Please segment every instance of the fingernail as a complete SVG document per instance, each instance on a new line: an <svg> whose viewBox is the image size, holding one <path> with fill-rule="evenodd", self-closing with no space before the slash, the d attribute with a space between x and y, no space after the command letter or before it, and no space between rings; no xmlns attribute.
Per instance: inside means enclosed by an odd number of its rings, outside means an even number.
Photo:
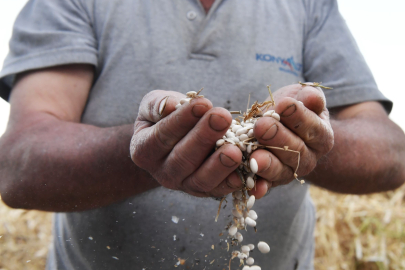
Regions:
<svg viewBox="0 0 405 270"><path fill-rule="evenodd" d="M278 130L278 128L277 124L273 124L264 134L261 138L264 140L269 140L273 139L276 135Z"/></svg>
<svg viewBox="0 0 405 270"><path fill-rule="evenodd" d="M170 96L167 96L163 98L160 102L159 108L159 112L158 112L160 117L162 116L167 103L167 101L169 97Z"/></svg>
<svg viewBox="0 0 405 270"><path fill-rule="evenodd" d="M282 117L288 117L295 113L296 109L296 105L294 104L292 104L288 106L280 115Z"/></svg>
<svg viewBox="0 0 405 270"><path fill-rule="evenodd" d="M213 114L210 116L209 123L210 126L213 130L218 131L222 131L230 126L230 123L227 121L222 117L218 115Z"/></svg>
<svg viewBox="0 0 405 270"><path fill-rule="evenodd" d="M267 163L265 167L260 170L259 169L259 173L263 172L269 169L271 164L271 158L270 155Z"/></svg>
<svg viewBox="0 0 405 270"><path fill-rule="evenodd" d="M194 105L192 109L192 113L195 117L200 118L205 114L207 110L207 106L205 105L199 104L195 104L197 105Z"/></svg>
<svg viewBox="0 0 405 270"><path fill-rule="evenodd" d="M222 153L220 155L220 160L223 165L227 167L232 167L236 165L238 163L236 162L226 155Z"/></svg>

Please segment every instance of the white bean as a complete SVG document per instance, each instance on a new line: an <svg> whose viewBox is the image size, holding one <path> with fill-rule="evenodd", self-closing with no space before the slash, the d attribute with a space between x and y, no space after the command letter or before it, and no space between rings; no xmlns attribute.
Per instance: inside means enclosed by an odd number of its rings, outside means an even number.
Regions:
<svg viewBox="0 0 405 270"><path fill-rule="evenodd" d="M254 132L252 128L250 131L249 129L249 132L247 134L249 138L254 137Z"/></svg>
<svg viewBox="0 0 405 270"><path fill-rule="evenodd" d="M246 128L241 128L243 129L238 129L236 132L236 136L240 136L240 135L248 133L248 129Z"/></svg>
<svg viewBox="0 0 405 270"><path fill-rule="evenodd" d="M251 196L250 196L248 200L246 205L248 209L251 209L253 206L255 202L255 196L253 195Z"/></svg>
<svg viewBox="0 0 405 270"><path fill-rule="evenodd" d="M265 117L271 117L272 115L275 111L274 110L270 110L266 112L262 115Z"/></svg>
<svg viewBox="0 0 405 270"><path fill-rule="evenodd" d="M260 252L265 254L266 253L270 252L270 248L268 244L262 241L260 241L257 246Z"/></svg>
<svg viewBox="0 0 405 270"><path fill-rule="evenodd" d="M228 233L230 236L234 236L237 232L237 227L234 225L233 225L228 229Z"/></svg>
<svg viewBox="0 0 405 270"><path fill-rule="evenodd" d="M258 171L258 166L257 161L253 158L251 158L250 163L250 168L252 172L256 174Z"/></svg>
<svg viewBox="0 0 405 270"><path fill-rule="evenodd" d="M250 266L246 265L241 269L244 270L250 270Z"/></svg>
<svg viewBox="0 0 405 270"><path fill-rule="evenodd" d="M225 135L228 139L229 138L235 137L235 134L231 131L227 131Z"/></svg>
<svg viewBox="0 0 405 270"><path fill-rule="evenodd" d="M248 259L247 257L246 264L251 265L253 265L254 261L255 260L251 257L249 257Z"/></svg>
<svg viewBox="0 0 405 270"><path fill-rule="evenodd" d="M255 183L252 177L248 177L246 181L246 184L249 189L253 189L255 185Z"/></svg>
<svg viewBox="0 0 405 270"><path fill-rule="evenodd" d="M243 128L241 125L234 125L232 128L232 132L235 132L240 129Z"/></svg>
<svg viewBox="0 0 405 270"><path fill-rule="evenodd" d="M250 137L246 134L241 134L239 137L240 140L243 141L249 138Z"/></svg>
<svg viewBox="0 0 405 270"><path fill-rule="evenodd" d="M240 219L239 217L239 221L240 225L244 227L245 225L245 218L241 217Z"/></svg>
<svg viewBox="0 0 405 270"><path fill-rule="evenodd" d="M247 146L247 150L246 150L248 154L249 152L249 155L252 151L252 144L248 144Z"/></svg>
<svg viewBox="0 0 405 270"><path fill-rule="evenodd" d="M238 256L239 259L243 259L242 260L247 258L248 256L246 254L242 253L241 252Z"/></svg>
<svg viewBox="0 0 405 270"><path fill-rule="evenodd" d="M244 245L241 247L241 251L246 254L250 251L250 248L246 245Z"/></svg>
<svg viewBox="0 0 405 270"><path fill-rule="evenodd" d="M191 99L189 98L185 98L180 100L180 104L182 105L186 103L188 104L189 103Z"/></svg>
<svg viewBox="0 0 405 270"><path fill-rule="evenodd" d="M254 250L255 247L254 244L248 244L248 245L250 249L250 250Z"/></svg>
<svg viewBox="0 0 405 270"><path fill-rule="evenodd" d="M256 265L252 266L251 265L249 269L252 270L261 270L261 267Z"/></svg>
<svg viewBox="0 0 405 270"><path fill-rule="evenodd" d="M245 128L249 129L253 129L254 125L253 123L249 123L245 125Z"/></svg>
<svg viewBox="0 0 405 270"><path fill-rule="evenodd" d="M240 244L243 240L243 235L239 232L237 232L235 236L235 237L238 241Z"/></svg>
<svg viewBox="0 0 405 270"><path fill-rule="evenodd" d="M251 218L250 217L246 217L245 219L245 223L249 226L251 227L255 227L256 225L256 221L255 221Z"/></svg>
<svg viewBox="0 0 405 270"><path fill-rule="evenodd" d="M253 210L249 210L248 215L248 217L252 218L253 220L257 220L258 216L256 212Z"/></svg>
<svg viewBox="0 0 405 270"><path fill-rule="evenodd" d="M272 117L278 121L280 121L280 115L276 113L274 113L270 116Z"/></svg>
<svg viewBox="0 0 405 270"><path fill-rule="evenodd" d="M220 139L216 142L216 146L218 147L222 146L225 142L225 140L224 139Z"/></svg>
<svg viewBox="0 0 405 270"><path fill-rule="evenodd" d="M176 105L175 108L176 110L181 107L181 104L180 103Z"/></svg>
<svg viewBox="0 0 405 270"><path fill-rule="evenodd" d="M240 142L238 144L239 149L244 152L245 150L246 152L246 145L244 143Z"/></svg>

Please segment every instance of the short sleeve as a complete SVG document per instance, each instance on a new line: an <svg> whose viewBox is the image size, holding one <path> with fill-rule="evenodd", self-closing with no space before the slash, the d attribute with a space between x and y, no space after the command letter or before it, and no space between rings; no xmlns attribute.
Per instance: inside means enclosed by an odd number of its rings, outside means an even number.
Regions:
<svg viewBox="0 0 405 270"><path fill-rule="evenodd" d="M366 101L380 101L389 113L392 108L392 102L385 97L378 89L372 74L359 50L357 45L346 24L339 12L336 0L314 0L307 5L307 27L304 48L304 76L307 81L317 82L321 82L325 85L333 88L333 90L324 90L328 108L354 104Z"/></svg>
<svg viewBox="0 0 405 270"><path fill-rule="evenodd" d="M15 21L12 37L9 44L9 52L4 62L3 68L0 73L0 95L3 99L8 100L12 85L16 74L26 71L60 65L79 63L97 65L97 42L92 28L91 15L80 2L80 0L30 0L22 10Z"/></svg>

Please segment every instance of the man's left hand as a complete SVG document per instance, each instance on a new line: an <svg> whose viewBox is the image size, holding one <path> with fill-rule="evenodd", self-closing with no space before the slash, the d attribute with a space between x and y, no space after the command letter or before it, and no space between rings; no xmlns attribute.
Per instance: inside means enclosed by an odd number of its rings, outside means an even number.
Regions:
<svg viewBox="0 0 405 270"><path fill-rule="evenodd" d="M297 173L300 177L307 175L316 167L317 161L331 150L334 144L334 136L329 119L329 113L326 107L326 100L321 88L307 85L296 84L284 87L275 92L274 97L276 104L274 109L280 116L280 122L271 117L262 117L256 123L254 129L254 134L260 144L270 146L283 148L288 145L288 149L295 150L300 152L300 160ZM264 196L271 187L288 184L295 178L294 173L298 164L298 155L292 152L276 149L258 149L250 157L256 159L259 169L257 175L261 177L256 181L256 188L250 192L258 198Z"/></svg>

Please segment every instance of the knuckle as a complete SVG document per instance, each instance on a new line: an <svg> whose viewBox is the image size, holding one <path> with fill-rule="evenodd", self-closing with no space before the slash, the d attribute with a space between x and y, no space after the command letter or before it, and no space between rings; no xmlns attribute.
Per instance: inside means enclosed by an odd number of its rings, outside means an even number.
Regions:
<svg viewBox="0 0 405 270"><path fill-rule="evenodd" d="M194 130L192 135L195 139L198 144L204 148L213 148L215 144L215 143L218 138L213 136L208 136L210 135L203 133L205 132L197 132Z"/></svg>
<svg viewBox="0 0 405 270"><path fill-rule="evenodd" d="M172 152L173 156L171 159L172 166L171 166L174 171L172 172L178 174L178 170L184 173L190 172L194 172L196 168L198 168L200 164L199 164L191 158L190 157L185 155L183 151L178 151L175 148Z"/></svg>
<svg viewBox="0 0 405 270"><path fill-rule="evenodd" d="M209 192L215 187L212 185L212 181L205 181L205 180L200 178L195 175L194 175L190 177L190 181L197 187L198 191L203 192Z"/></svg>
<svg viewBox="0 0 405 270"><path fill-rule="evenodd" d="M154 141L161 147L165 149L172 149L176 143L175 137L170 128L168 128L168 125L167 121L162 121L158 123L155 126L153 133Z"/></svg>
<svg viewBox="0 0 405 270"><path fill-rule="evenodd" d="M163 172L159 172L161 173L158 173L156 179L163 187L174 190L181 190L181 188L179 184L178 185L178 180L176 179L172 173Z"/></svg>

